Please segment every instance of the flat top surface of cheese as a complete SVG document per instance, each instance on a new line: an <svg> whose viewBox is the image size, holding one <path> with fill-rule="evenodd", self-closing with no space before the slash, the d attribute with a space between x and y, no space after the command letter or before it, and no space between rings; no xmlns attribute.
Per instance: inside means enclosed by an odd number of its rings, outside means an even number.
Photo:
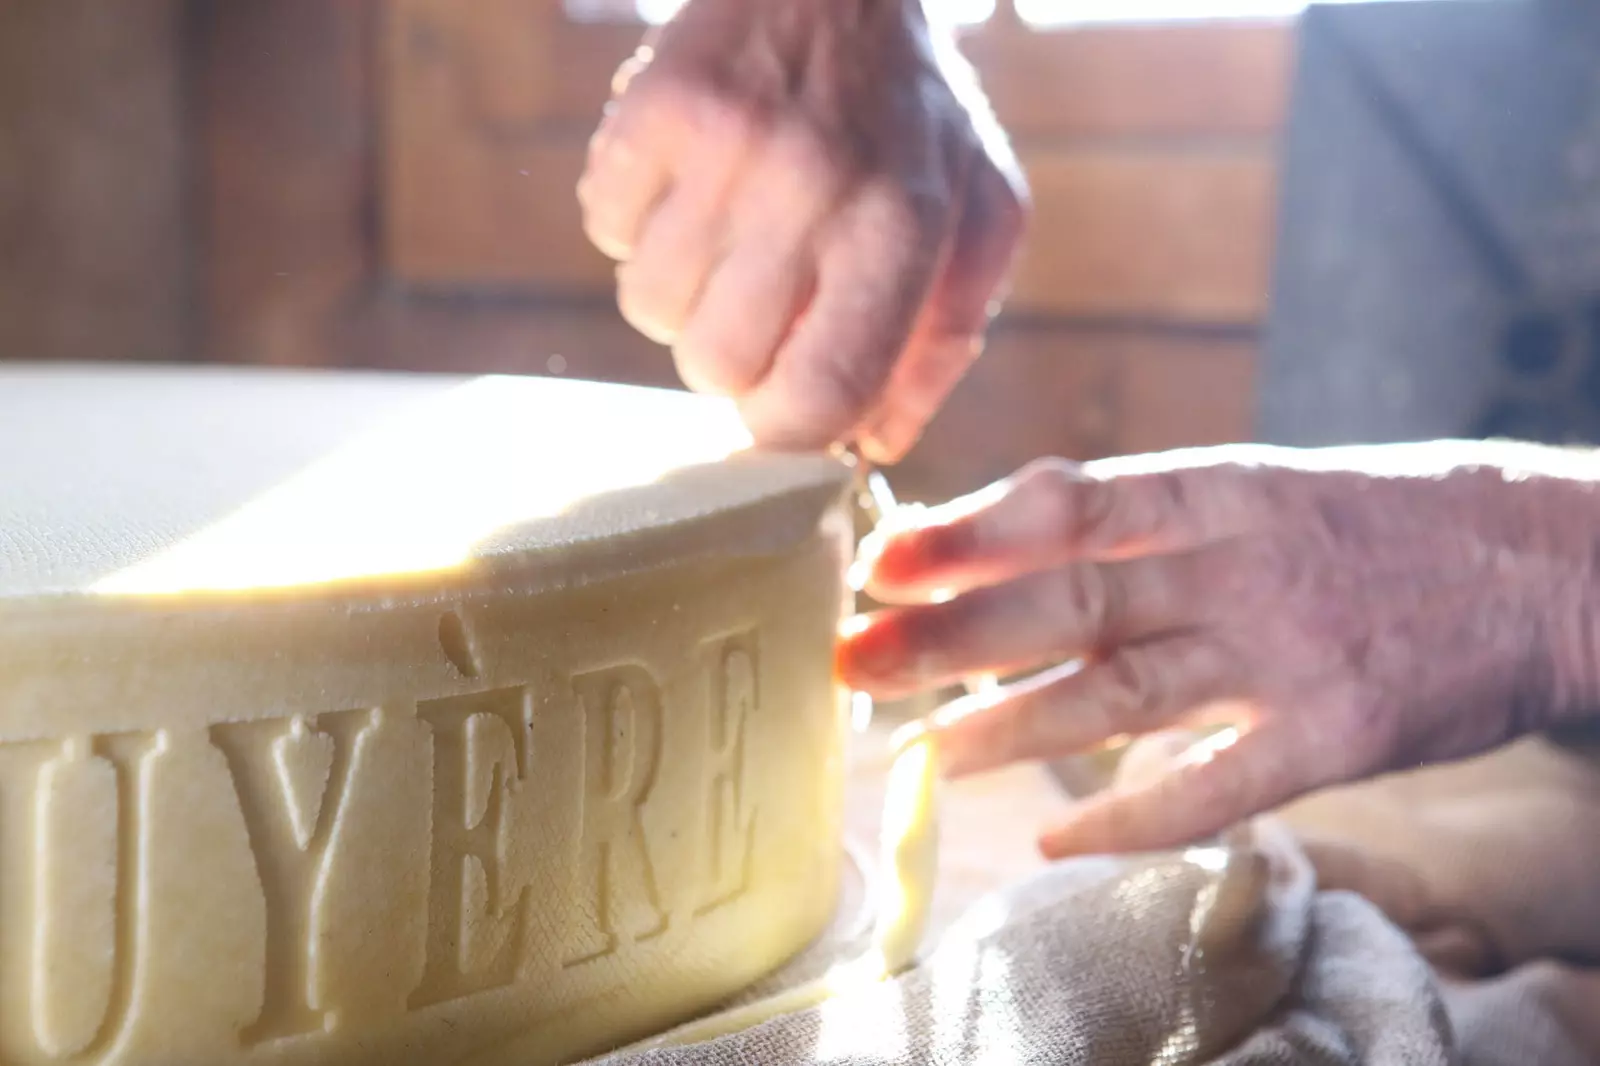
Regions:
<svg viewBox="0 0 1600 1066"><path fill-rule="evenodd" d="M774 505L809 493L820 499L843 489L848 472L829 457L755 453L731 403L675 391L571 380L205 367L12 365L0 373L0 601L298 588L404 575L548 565L581 555L589 566L622 566L649 541L657 558L695 547L737 552L763 538L792 535L802 512Z"/></svg>

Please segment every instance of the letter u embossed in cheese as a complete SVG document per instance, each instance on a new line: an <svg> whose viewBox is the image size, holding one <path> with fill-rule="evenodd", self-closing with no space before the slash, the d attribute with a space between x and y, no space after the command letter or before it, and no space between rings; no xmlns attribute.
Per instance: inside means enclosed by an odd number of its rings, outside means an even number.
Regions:
<svg viewBox="0 0 1600 1066"><path fill-rule="evenodd" d="M119 811L117 770L109 761L92 753L86 740L74 739L38 771L36 822L32 1022L39 1048L58 1059L84 1052L95 1040L111 1012L117 962L118 817Z"/></svg>

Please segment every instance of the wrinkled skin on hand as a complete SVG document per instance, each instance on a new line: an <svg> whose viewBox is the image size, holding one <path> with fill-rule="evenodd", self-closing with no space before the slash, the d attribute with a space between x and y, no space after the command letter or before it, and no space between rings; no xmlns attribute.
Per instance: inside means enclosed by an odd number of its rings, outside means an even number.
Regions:
<svg viewBox="0 0 1600 1066"><path fill-rule="evenodd" d="M681 379L693 390L735 396L757 444L778 448L818 448L853 440L870 459L893 463L905 454L978 353L1025 226L1025 186L1010 150L947 31L930 29L917 0L689 0L616 76L614 99L592 141L578 193L587 233L599 249L616 260L620 309L632 326L672 350Z"/></svg>
<svg viewBox="0 0 1600 1066"><path fill-rule="evenodd" d="M867 592L891 607L848 624L838 650L842 679L881 698L895 698L981 672L1029 675L989 695L959 700L930 718L950 775L970 774L1019 760L1086 752L1115 739L1225 723L1237 731L1232 746L1204 746L1161 775L1091 797L1040 839L1047 856L1166 848L1195 841L1322 786L1485 751L1524 733L1582 717L1600 706L1595 558L1600 536L1600 456L1502 443L1440 443L1300 451L1240 446L1090 463L1042 462L983 492L878 531L862 551Z"/></svg>

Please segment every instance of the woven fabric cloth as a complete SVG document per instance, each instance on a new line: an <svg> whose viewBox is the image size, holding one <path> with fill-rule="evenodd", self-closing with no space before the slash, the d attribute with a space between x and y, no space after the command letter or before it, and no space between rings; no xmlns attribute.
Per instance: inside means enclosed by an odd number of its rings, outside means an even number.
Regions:
<svg viewBox="0 0 1600 1066"><path fill-rule="evenodd" d="M1092 858L1063 863L976 904L914 969L893 981L707 1044L613 1056L606 1066L723 1066L782 1063L912 1066L931 1063L1276 1066L1464 1063L1473 1066L1575 1066L1600 1061L1600 967L1600 886L1600 757L1592 750L1536 738L1479 760L1330 791L1238 828L1213 847L1124 859ZM1123 775L1150 773L1174 750L1169 738L1137 747L1123 763Z"/></svg>

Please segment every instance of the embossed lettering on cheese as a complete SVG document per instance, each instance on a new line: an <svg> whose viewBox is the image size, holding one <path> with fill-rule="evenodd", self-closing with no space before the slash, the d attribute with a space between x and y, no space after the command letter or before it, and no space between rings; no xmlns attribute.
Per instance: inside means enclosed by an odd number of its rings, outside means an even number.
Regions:
<svg viewBox="0 0 1600 1066"><path fill-rule="evenodd" d="M141 1015L215 1030L172 1037L172 1047L237 1047L371 1026L442 1004L518 986L532 987L635 948L738 899L751 888L753 840L760 814L749 801L746 731L759 706L758 636L752 629L706 641L697 664L701 712L664 714L664 684L640 663L609 664L562 678L428 701L214 725L188 732L99 735L0 746L0 860L14 870L31 862L31 950L5 974L4 1006L27 1014L7 1019L0 1062L95 1061L124 1052ZM662 807L684 824L665 824L650 802L672 773L700 791L698 802ZM700 763L663 760L663 736L671 728L699 730ZM669 895L657 866L689 839L694 871ZM136 1039L147 1056L160 1036L141 1032ZM195 943L154 932L195 929Z"/></svg>

